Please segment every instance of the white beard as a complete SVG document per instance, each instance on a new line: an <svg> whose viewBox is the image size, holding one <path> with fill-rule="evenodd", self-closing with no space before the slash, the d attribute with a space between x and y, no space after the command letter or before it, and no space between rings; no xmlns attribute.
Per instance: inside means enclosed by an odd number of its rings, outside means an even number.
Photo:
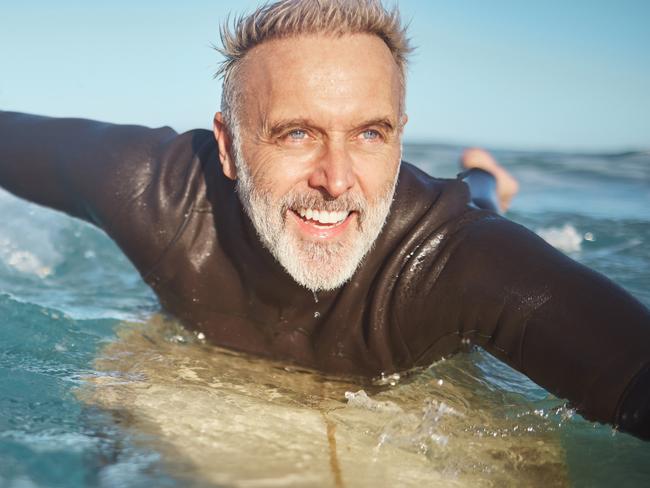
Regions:
<svg viewBox="0 0 650 488"><path fill-rule="evenodd" d="M277 201L273 201L270 192L256 186L252 179L248 166L239 156L240 152L235 150L234 158L237 170L237 190L240 200L262 243L297 283L312 291L332 290L341 286L352 277L365 255L371 250L386 221L394 195L397 177L388 185L383 193L373 202L368 202L360 193L347 193L336 199L326 198L317 189L306 192L290 192ZM348 210L357 212L357 222L348 224L356 228L346 229L344 238L331 243L306 240L294 235L287 229L286 220L289 209L296 210L302 208L314 208L332 211Z"/></svg>

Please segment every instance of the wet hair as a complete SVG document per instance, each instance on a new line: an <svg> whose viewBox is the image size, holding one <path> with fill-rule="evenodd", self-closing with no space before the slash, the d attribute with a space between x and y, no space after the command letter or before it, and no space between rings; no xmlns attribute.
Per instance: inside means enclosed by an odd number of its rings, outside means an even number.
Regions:
<svg viewBox="0 0 650 488"><path fill-rule="evenodd" d="M236 116L238 105L238 71L246 54L256 46L267 41L304 35L321 34L336 36L342 36L348 34L368 34L375 35L384 41L391 53L399 69L401 88L401 111L404 111L404 98L407 58L412 49L406 34L406 27L402 23L397 6L388 11L382 4L380 0L281 0L261 6L251 14L235 17L231 23L228 17L221 27L220 34L222 47L215 47L225 57L214 77L223 77L221 105L224 121L236 135L239 120Z"/></svg>

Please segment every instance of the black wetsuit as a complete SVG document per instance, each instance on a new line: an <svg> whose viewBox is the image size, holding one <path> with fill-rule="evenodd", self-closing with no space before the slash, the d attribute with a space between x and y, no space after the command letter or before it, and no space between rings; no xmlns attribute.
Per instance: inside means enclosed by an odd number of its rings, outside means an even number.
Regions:
<svg viewBox="0 0 650 488"><path fill-rule="evenodd" d="M392 211L376 245L351 280L335 291L315 295L296 284L260 243L241 207L232 182L222 175L213 134L199 129L180 135L168 128L152 129L136 126L121 126L77 119L54 119L0 111L0 184L21 197L61 210L100 226L115 240L157 294L164 309L221 346L286 360L327 372L376 375L425 365L459 350L464 340L481 346L557 396L569 399L587 418L612 423L639 436L650 439L650 313L642 304L609 280L563 255L531 232L497 214L470 206L467 187L462 181L435 179L407 163L402 164Z"/></svg>

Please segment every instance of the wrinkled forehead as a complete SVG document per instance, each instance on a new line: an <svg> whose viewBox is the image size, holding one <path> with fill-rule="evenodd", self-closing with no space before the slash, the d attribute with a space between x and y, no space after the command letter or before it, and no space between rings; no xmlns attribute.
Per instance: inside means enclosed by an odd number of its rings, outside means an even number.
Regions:
<svg viewBox="0 0 650 488"><path fill-rule="evenodd" d="M392 115L395 119L399 116L402 89L399 68L385 43L378 37L366 34L356 34L337 37L320 35L316 36L306 36L270 41L255 47L244 59L238 77L240 83L239 90L243 98L241 105L244 117L252 122L259 117L319 117L334 121L360 117Z"/></svg>

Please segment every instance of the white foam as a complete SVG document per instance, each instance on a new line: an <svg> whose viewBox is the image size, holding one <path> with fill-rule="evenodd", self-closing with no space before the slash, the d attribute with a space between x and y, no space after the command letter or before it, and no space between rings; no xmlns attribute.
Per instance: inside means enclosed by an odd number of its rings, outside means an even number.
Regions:
<svg viewBox="0 0 650 488"><path fill-rule="evenodd" d="M58 452L63 451L67 452L80 453L95 446L96 442L93 438L86 435L72 432L68 433L51 432L29 433L17 430L12 430L1 433L0 438L10 440L28 447L32 451L41 453L46 452Z"/></svg>
<svg viewBox="0 0 650 488"><path fill-rule="evenodd" d="M41 278L45 278L52 273L52 268L46 265L35 255L28 251L15 249L11 241L5 238L0 238L0 259L8 266L22 273L33 274Z"/></svg>
<svg viewBox="0 0 650 488"><path fill-rule="evenodd" d="M60 224L65 220L52 211L21 200L2 190L0 194L0 213L3 217L3 224L0 230L0 259L6 266L22 273L35 275L41 278L45 278L53 273L53 268L61 262L63 256L54 248L53 237L60 228Z"/></svg>
<svg viewBox="0 0 650 488"><path fill-rule="evenodd" d="M345 397L348 402L348 406L356 408L366 409L367 410L380 412L403 413L403 409L393 402L389 401L381 401L375 400L369 397L363 389L356 392L345 392Z"/></svg>
<svg viewBox="0 0 650 488"><path fill-rule="evenodd" d="M538 229L537 234L554 247L566 253L571 253L580 252L582 247L583 237L572 224L567 223L560 227L551 227Z"/></svg>

